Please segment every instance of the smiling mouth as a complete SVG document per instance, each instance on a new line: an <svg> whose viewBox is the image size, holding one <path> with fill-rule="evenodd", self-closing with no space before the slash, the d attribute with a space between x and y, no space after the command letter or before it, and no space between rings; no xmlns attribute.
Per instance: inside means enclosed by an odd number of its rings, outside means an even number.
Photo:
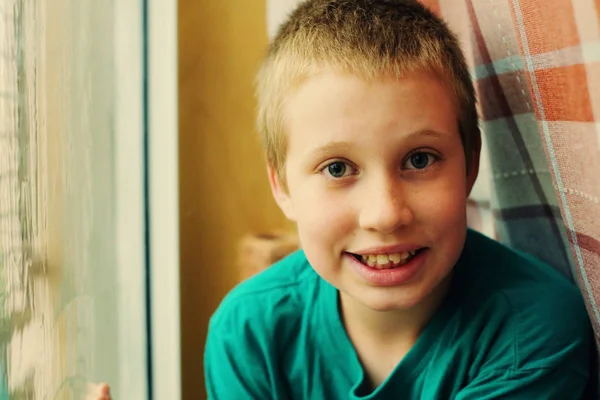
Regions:
<svg viewBox="0 0 600 400"><path fill-rule="evenodd" d="M403 253L384 254L362 255L351 253L347 253L358 261L368 267L379 270L396 268L408 263L416 256L427 248L421 248L414 251L402 252Z"/></svg>

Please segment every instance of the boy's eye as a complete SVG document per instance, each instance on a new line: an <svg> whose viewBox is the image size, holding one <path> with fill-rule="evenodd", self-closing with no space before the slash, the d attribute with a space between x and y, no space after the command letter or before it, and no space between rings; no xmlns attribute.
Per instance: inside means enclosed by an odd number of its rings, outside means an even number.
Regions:
<svg viewBox="0 0 600 400"><path fill-rule="evenodd" d="M329 175L334 178L341 178L351 172L351 168L345 163L340 161L336 161L327 165L323 170L325 172Z"/></svg>
<svg viewBox="0 0 600 400"><path fill-rule="evenodd" d="M424 169L428 167L436 161L437 161L437 157L433 154L425 152L419 151L421 152L416 152L410 155L408 159L405 164L405 169L414 169L419 170Z"/></svg>

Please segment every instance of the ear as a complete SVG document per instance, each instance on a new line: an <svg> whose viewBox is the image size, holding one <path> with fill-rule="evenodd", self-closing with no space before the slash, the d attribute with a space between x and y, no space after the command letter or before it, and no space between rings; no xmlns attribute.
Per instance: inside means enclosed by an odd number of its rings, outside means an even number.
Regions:
<svg viewBox="0 0 600 400"><path fill-rule="evenodd" d="M479 170L480 160L480 156L482 144L480 131L473 139L471 159L469 170L467 173L467 196L469 196L472 189L477 178Z"/></svg>
<svg viewBox="0 0 600 400"><path fill-rule="evenodd" d="M280 177L275 168L270 165L267 166L267 171L272 194L275 200L279 207L287 218L292 221L295 221L295 216L291 199L286 187L281 180Z"/></svg>

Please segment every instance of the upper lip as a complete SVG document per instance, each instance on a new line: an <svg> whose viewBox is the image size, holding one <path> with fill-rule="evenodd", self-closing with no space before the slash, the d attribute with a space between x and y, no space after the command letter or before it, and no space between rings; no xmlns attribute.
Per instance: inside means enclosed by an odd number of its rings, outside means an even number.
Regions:
<svg viewBox="0 0 600 400"><path fill-rule="evenodd" d="M411 251L415 251L424 247L420 245L409 243L402 244L390 246L379 246L371 247L351 252L352 254L363 255L386 255L398 253L402 253Z"/></svg>

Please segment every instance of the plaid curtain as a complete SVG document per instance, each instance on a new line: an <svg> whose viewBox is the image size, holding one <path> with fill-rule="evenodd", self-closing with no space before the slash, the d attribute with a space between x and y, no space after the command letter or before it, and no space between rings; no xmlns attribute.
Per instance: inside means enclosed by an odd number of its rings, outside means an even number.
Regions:
<svg viewBox="0 0 600 400"><path fill-rule="evenodd" d="M483 131L489 157L490 173L487 177L492 188L490 201L496 238L511 246L528 252L552 265L575 282L582 291L597 338L600 334L600 172L600 0L422 0L434 11L441 15L459 35L468 54L479 97Z"/></svg>

